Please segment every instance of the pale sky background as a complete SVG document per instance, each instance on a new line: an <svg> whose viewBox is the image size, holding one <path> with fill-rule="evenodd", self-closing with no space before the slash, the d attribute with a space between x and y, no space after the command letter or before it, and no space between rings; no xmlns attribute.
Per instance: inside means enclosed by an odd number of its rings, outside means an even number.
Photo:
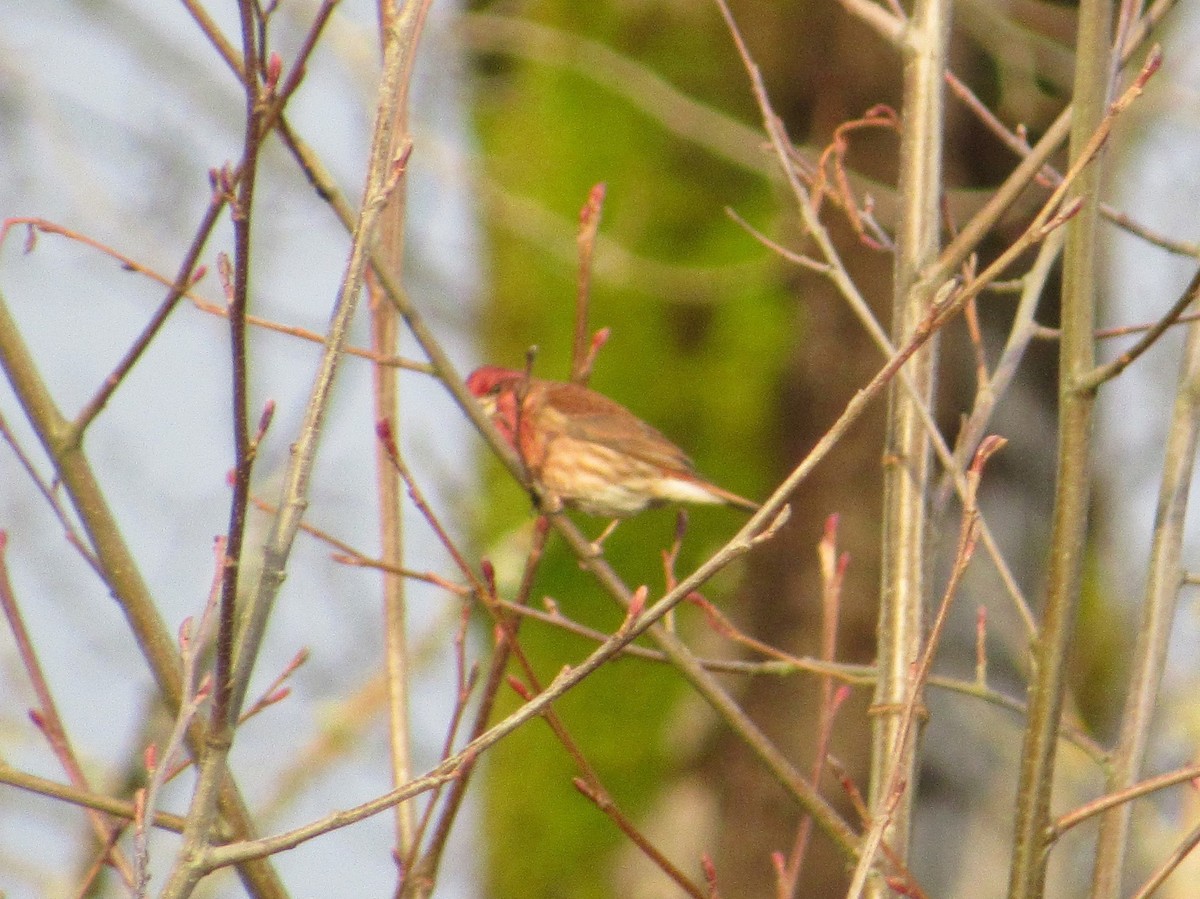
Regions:
<svg viewBox="0 0 1200 899"><path fill-rule="evenodd" d="M72 227L172 276L210 196L207 172L240 154L242 96L235 82L179 4L150 0L0 2L0 216L35 215ZM202 609L212 571L211 539L227 528L229 450L227 325L184 304L87 437L87 449L170 628ZM70 733L91 774L119 770L143 740L137 728L151 683L115 604L72 550L5 445L0 447L0 527L8 531L11 577ZM256 674L260 690L302 646L313 658L293 679L294 696L239 732L234 767L247 772L294 763L279 747L304 748L334 716L338 700L360 686L382 664L378 576L328 563L329 550L301 535ZM466 192L470 154L457 52L443 26L455 3L438 2L426 41L414 95L417 145L412 164L409 286L460 365L473 362L471 324L480 277L478 235ZM22 256L23 231L0 250L0 287L67 414L87 398L164 295L163 289L74 244L48 236L31 256ZM258 191L252 305L258 314L323 332L344 268L349 239L273 140ZM358 202L373 110L378 51L373 1L345 0L288 113L298 132L316 148L352 203ZM342 370L313 485L310 521L376 554L369 367L350 359ZM65 894L79 860L62 838L84 826L78 814L6 788L0 806L0 889L9 899ZM278 868L299 897L390 895L395 883L391 816L383 815L278 857ZM460 526L474 443L454 410L422 375L404 375L405 445L436 505ZM252 407L274 398L279 408L257 472L257 491L271 501L312 381L318 351L289 338L260 333L253 335ZM453 676L447 652L459 605L441 592L414 586L410 597L413 638L431 657L414 696L419 770L432 766L442 743ZM354 737L362 742L262 827L284 829L376 796L389 785L386 733L380 718ZM11 764L59 780L61 772L25 713L34 703L7 633L0 640L0 750ZM477 853L468 848L474 814L467 808L437 895L470 897ZM408 515L409 551L418 568L450 571L423 521ZM45 473L39 450L7 386L0 388L0 410ZM214 273L216 253L233 250L227 220L216 231L202 258ZM234 3L208 5L228 35L238 35ZM173 837L151 843L156 873L173 856ZM288 2L282 12L305 24L316 3ZM290 60L301 32L288 27L278 49ZM219 301L220 285L210 273L202 293ZM175 789L162 806L180 810L187 796ZM365 319L360 314L355 340L365 344ZM67 878L56 885L43 879L56 870ZM221 894L242 894L227 878ZM251 529L248 546L261 542L262 532Z"/></svg>
<svg viewBox="0 0 1200 899"><path fill-rule="evenodd" d="M240 149L241 93L179 5L159 0L0 0L0 216L35 215L77 229L172 275L207 202L207 169L236 157ZM87 437L87 449L170 626L202 607L211 572L211 539L226 528L229 449L226 427L227 357L225 324L184 305ZM8 531L11 578L78 751L95 776L124 764L142 743L137 727L150 685L116 606L69 546L7 448L0 444L0 528ZM480 237L469 194L471 142L465 118L462 60L443 28L455 4L439 0L421 59L415 97L417 142L411 176L409 288L464 369L475 359L470 328L482 281ZM304 747L333 716L337 702L377 670L382 654L376 577L328 564L328 550L301 536L258 671L260 685L306 645L313 659L291 682L297 694L242 730L234 754L238 771L289 764L279 746ZM67 414L91 395L164 291L77 244L43 235L33 255L21 255L22 234L14 234L0 251L0 287ZM1179 238L1200 240L1200 121L1200 20L1194 11L1166 38L1167 66L1118 136L1128 142L1115 199L1138 218ZM1102 394L1099 465L1113 499L1105 506L1104 563L1117 591L1132 601L1141 585L1165 425L1181 342L1176 334ZM322 330L345 264L347 237L275 143L267 153L260 191L253 301L256 313ZM360 195L377 60L374 2L344 0L289 114L355 203ZM320 454L309 516L314 523L367 550L374 548L369 368L349 359ZM82 827L77 813L4 787L0 808L0 890L10 899L61 894L76 878L74 849L60 838ZM383 815L275 858L296 896L388 896L394 883L391 816ZM425 378L404 376L407 447L438 509L465 514L475 443L460 418ZM317 351L288 338L256 334L252 370L254 407L272 397L280 406L258 470L258 491L271 498L310 385ZM413 639L432 648L414 700L420 768L432 765L443 737L452 674L446 649L458 606L440 592L416 587L411 592ZM1150 320L1174 300L1196 264L1141 247L1122 236L1109 258L1109 323ZM375 796L389 784L386 736L379 720L360 734L363 743L263 827L279 830ZM33 700L7 634L0 638L0 752L12 764L55 779L62 773L25 715ZM436 896L472 897L476 859L470 809L461 821ZM409 516L409 553L417 568L449 570L423 523ZM1194 682L1195 610L1185 602L1179 633L1178 680ZM0 411L45 474L47 467L6 385L0 388ZM211 270L218 250L231 250L230 230L223 224L203 254ZM232 3L210 5L228 34L236 34ZM153 844L159 873L174 844L162 837ZM313 2L288 2L284 9L303 21ZM187 797L175 790L163 806L180 810ZM215 301L220 290L210 274L203 293ZM53 871L65 872L64 883L45 883Z"/></svg>

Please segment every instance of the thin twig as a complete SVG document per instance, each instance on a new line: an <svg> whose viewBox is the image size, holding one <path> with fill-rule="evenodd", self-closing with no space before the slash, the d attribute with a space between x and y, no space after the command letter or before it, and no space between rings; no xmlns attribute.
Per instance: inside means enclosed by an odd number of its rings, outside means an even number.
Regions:
<svg viewBox="0 0 1200 899"><path fill-rule="evenodd" d="M902 707L897 710L898 734L892 745L902 747L920 717L924 717L923 688L931 672L934 657L940 644L952 603L974 553L979 534L978 488L986 461L1005 444L1004 439L993 437L983 442L975 456L968 476L970 488L963 510L958 544L951 573L924 647L914 667L909 673L909 682ZM857 899L865 887L874 852L887 832L903 795L912 792L912 771L898 752L886 758L885 777L877 795L883 800L874 804L872 825L863 841L863 849L847 893L848 899Z"/></svg>
<svg viewBox="0 0 1200 899"><path fill-rule="evenodd" d="M827 276L866 329L874 342L886 358L894 357L896 349L847 271L828 232L816 214L814 203L792 164L791 142L782 123L772 106L760 70L750 55L732 17L726 14L726 22L750 79L752 89L778 162L795 197L805 228L828 265ZM1029 633L1033 633L1033 614L985 520L982 525L983 540L993 562ZM927 405L916 403L915 410L921 420L942 465L952 476L960 496L966 495L966 482ZM1061 195L1053 195L1044 207L1037 230L1031 227L1018 241L1022 251L1043 237L1039 231L1061 199ZM986 288L1019 253L1014 252L1005 258L1004 266L988 267L988 278L977 279L979 291ZM940 268L924 278L928 284L938 285L948 283L954 272L952 268L943 272ZM907 372L900 371L900 377L910 395L917 391ZM953 315L957 308L946 310Z"/></svg>
<svg viewBox="0 0 1200 899"><path fill-rule="evenodd" d="M0 435L9 446L28 478L42 495L62 527L68 543L72 546L99 577L103 578L103 572L95 555L59 500L56 489L45 481L11 429L2 413L0 413Z"/></svg>
<svg viewBox="0 0 1200 899"><path fill-rule="evenodd" d="M180 653L182 668L183 697L166 744L161 752L154 752L147 783L143 790L136 823L135 842L135 858L139 896L144 895L149 883L149 832L145 822L155 819L160 790L172 775L172 764L178 753L183 750L188 730L210 691L200 683L200 667L212 636L213 619L219 603L220 589L226 565L226 540L220 537L214 543L214 574L206 603L196 626L190 618L184 622L179 631Z"/></svg>
<svg viewBox="0 0 1200 899"><path fill-rule="evenodd" d="M7 559L8 534L0 529L0 605L15 643L24 670L28 676L38 703L37 711L31 713L38 728L46 737L73 786L81 790L91 791L91 787L70 741L24 620L9 578ZM126 888L132 892L136 889L136 872L122 851L114 845L101 857L117 870ZM102 845L112 844L122 830L104 815L91 811L87 816L98 841Z"/></svg>
<svg viewBox="0 0 1200 899"><path fill-rule="evenodd" d="M260 79L258 36L255 30L253 0L239 0L244 68L248 76L242 81L245 106L242 157L236 182L229 166L214 174L214 191L223 195L230 208L234 232L234 259L231 273L224 255L217 260L228 299L231 355L231 418L234 468L219 599L213 692L208 733L188 813L188 825L163 894L181 898L189 896L199 878L192 862L211 841L217 820L220 791L238 712L234 705L233 662L239 576L254 452L250 445L249 396L245 315L249 300L252 210L260 148L264 133L259 127L265 94L276 85L265 86ZM186 700L180 703L179 728L190 724ZM101 408L105 397L99 395L97 409ZM131 366L136 357L126 357ZM110 380L114 390L119 381Z"/></svg>
<svg viewBox="0 0 1200 899"><path fill-rule="evenodd" d="M1021 280L1022 284L1021 294L1005 346L991 376L980 383L970 412L960 429L956 442L954 456L957 468L965 467L966 462L974 452L985 431L998 402L1007 392L1018 371L1026 350L1036 331L1035 315L1047 281L1062 249L1065 233L1059 228L1043 242L1033 265ZM953 485L950 470L946 471L938 492L938 504L944 503ZM1026 622L1030 634L1034 633L1031 620Z"/></svg>
<svg viewBox="0 0 1200 899"><path fill-rule="evenodd" d="M168 294L134 343L106 379L100 389L77 415L73 423L75 440L80 440L90 424L102 410L128 373L142 356L193 281L199 257L229 198L229 194L215 188L210 202ZM263 108L256 109L254 117L258 127L253 135L247 134L246 149L255 154L290 99L302 82L308 57L312 52L334 7L341 0L325 0L303 41L298 56L282 88L272 96ZM248 159L244 156L238 166L229 171L228 188L241 185ZM258 92L254 91L254 103L259 102Z"/></svg>
<svg viewBox="0 0 1200 899"><path fill-rule="evenodd" d="M1165 881L1200 844L1200 825L1197 825L1178 843L1160 866L1129 899L1150 899Z"/></svg>
<svg viewBox="0 0 1200 899"><path fill-rule="evenodd" d="M1110 792L1130 786L1141 773L1151 732L1183 579L1183 544L1197 445L1200 440L1200 325L1191 325L1185 343L1166 443L1141 614L1119 735L1105 784ZM1133 810L1124 805L1105 815L1101 822L1093 871L1093 894L1096 899L1106 899L1120 894ZM1183 295L1192 301L1200 284L1199 274Z"/></svg>
<svg viewBox="0 0 1200 899"><path fill-rule="evenodd" d="M1154 345L1162 334L1175 323L1200 294L1200 270L1198 270L1185 290L1168 311L1130 348L1108 363L1098 367L1078 380L1076 389L1085 392L1093 391L1106 382L1118 376L1133 362Z"/></svg>
<svg viewBox="0 0 1200 899"><path fill-rule="evenodd" d="M1048 842L1057 840L1067 831L1097 815L1170 787L1196 781L1200 776L1200 765L1193 765L1144 780L1122 789L1107 794L1059 817L1048 830L1047 837Z"/></svg>
<svg viewBox="0 0 1200 899"><path fill-rule="evenodd" d="M837 554L837 515L830 515L826 522L824 534L818 548L822 586L822 615L821 660L826 663L833 663L836 657L838 628L841 605L841 592L849 562L849 553ZM821 677L820 688L821 696L813 762L810 774L811 783L819 787L823 774L832 736L835 717L848 693L847 686L835 691L833 677L828 674ZM779 875L779 891L781 899L798 896L801 874L812 830L812 818L805 814L798 828L791 852Z"/></svg>
<svg viewBox="0 0 1200 899"><path fill-rule="evenodd" d="M435 881L453 823L456 819L476 767L475 759L466 762L459 776L450 783L449 793L426 849L419 863L409 862L409 870L431 884ZM511 653L510 639L504 638L496 641L468 739L473 741L485 733L504 679ZM498 607L510 612L524 609L531 595L536 574L540 567L549 533L549 522L540 516L535 523L530 548L526 555L524 570L514 603L497 603ZM520 628L520 619L515 617L505 623L506 632L515 637ZM599 635L598 643L603 643L609 635Z"/></svg>
<svg viewBox="0 0 1200 899"><path fill-rule="evenodd" d="M490 578L481 582L433 511L399 453L389 427L381 422L378 432L388 458L397 469L407 488L410 496L477 595L484 599L484 605L495 620L499 635L520 666L528 686L529 695L523 695L524 699L543 690L535 670L517 641L514 623L501 613L494 594L495 590ZM602 784L598 774L553 707L547 707L541 715L583 776L575 784L583 784L581 791L590 798L656 863L665 862L665 858L617 807ZM415 888L434 881L437 856L426 855L414 873L406 875L406 880L412 880ZM698 888L667 861L661 869L688 892L699 896ZM537 567L536 563L527 566L521 592L527 596L532 589L532 573ZM539 528L540 539L534 547L534 556L540 561L546 533L545 528ZM493 670L499 675L504 667L494 663ZM633 622L628 615L623 629ZM442 819L447 825L453 820L453 816Z"/></svg>
<svg viewBox="0 0 1200 899"><path fill-rule="evenodd" d="M573 344L571 381L586 385L591 373L594 352L589 353L590 336L588 323L591 294L592 268L595 246L606 189L603 182L593 186L581 210L577 242L579 258L577 281L576 311Z"/></svg>
<svg viewBox="0 0 1200 899"><path fill-rule="evenodd" d="M581 777L575 777L573 782L577 790L595 804L598 809L612 820L617 826L647 858L685 893L695 899L711 899L711 894L689 878L660 850L646 837L618 807L607 792Z"/></svg>

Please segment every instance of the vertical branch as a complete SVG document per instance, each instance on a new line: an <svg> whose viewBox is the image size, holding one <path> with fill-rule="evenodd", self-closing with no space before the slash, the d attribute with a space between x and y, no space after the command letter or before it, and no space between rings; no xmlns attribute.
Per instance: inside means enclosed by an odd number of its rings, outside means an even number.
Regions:
<svg viewBox="0 0 1200 899"><path fill-rule="evenodd" d="M233 669L237 595L252 463L247 384L246 330L251 242L251 215L263 110L258 46L260 34L253 0L239 0L243 47L244 91L246 108L241 178L235 186L229 165L217 176L220 188L228 193L234 234L234 264L228 285L231 350L231 412L235 461L234 477L219 606L211 724L199 760L199 774L190 805L180 855L181 864L177 864L169 887L188 894L200 877L192 863L207 848L217 823L218 803L237 716L234 704Z"/></svg>
<svg viewBox="0 0 1200 899"><path fill-rule="evenodd" d="M931 448L922 413L930 406L936 361L936 342L931 340L914 354L904 369L912 388L908 391L895 381L889 388L888 421L884 455L885 464L881 560L882 576L877 648L879 676L875 693L870 802L876 816L895 803L884 838L903 859L907 852L916 769L916 728L904 728L901 713L916 686L910 672L920 654L925 597L926 529ZM896 236L892 344L900 347L909 343L926 317L933 298L931 286L919 279L919 273L936 261L939 245L944 95L943 83L951 12L949 0L917 0L904 40L904 91L899 186L902 208ZM887 794L891 783L907 784L899 801Z"/></svg>
<svg viewBox="0 0 1200 899"><path fill-rule="evenodd" d="M380 442L375 440L375 453L381 551L381 559L387 564L382 575L386 681L389 724L389 741L393 783L399 786L413 777L409 726L410 660L406 627L405 579L397 573L404 561L402 505L404 489L395 467L391 465ZM401 178L381 214L377 252L397 282L402 282L405 242L406 184ZM398 350L398 315L369 272L372 350L390 356ZM374 420L399 423L398 370L378 364L373 365ZM410 55L389 137L389 155L394 158L410 140L408 97L411 69ZM407 858L413 852L416 826L413 804L403 802L395 807L396 858ZM379 0L381 51L386 51L386 40L397 14L395 0ZM407 0L416 10L418 35L429 5L428 0Z"/></svg>
<svg viewBox="0 0 1200 899"><path fill-rule="evenodd" d="M1033 648L1032 678L1028 693L1028 715L1019 777L1009 899L1035 899L1043 894L1047 862L1047 829L1067 661L1073 638L1081 584L1090 491L1091 437L1095 389L1077 386L1093 369L1095 305L1098 288L1095 259L1101 167L1095 163L1079 175L1070 195L1082 201L1078 214L1069 222L1065 248L1059 374L1060 398L1058 459L1047 578L1047 597L1040 631ZM1070 151L1072 162L1079 158L1107 113L1112 67L1111 40L1112 0L1084 0L1080 3Z"/></svg>
<svg viewBox="0 0 1200 899"><path fill-rule="evenodd" d="M389 154L393 114L403 95L402 85L411 70L411 59L419 12L410 4L394 19L386 44L384 69L378 95L376 121L361 211L325 345L299 434L292 447L292 457L284 478L281 503L272 524L264 550L263 568L250 598L239 635L234 668L234 712L242 704L272 603L283 581L285 567L305 508L316 452L340 360L384 204L405 171L410 145L406 144L396 155Z"/></svg>
<svg viewBox="0 0 1200 899"><path fill-rule="evenodd" d="M251 215L260 141L261 102L258 51L259 30L251 0L239 2L243 44L243 80L246 108L242 176L235 187L236 195L231 204L231 215L234 232L234 258L228 317L231 349L231 410L235 465L226 547L227 554L221 591L210 740L227 740L235 717L230 714L231 674L238 577L250 485L251 459L246 350L246 327L251 255Z"/></svg>
<svg viewBox="0 0 1200 899"><path fill-rule="evenodd" d="M408 4L394 20L386 38L384 67L376 104L376 118L361 211L322 356L299 433L293 444L290 463L284 477L282 497L263 550L263 566L242 616L230 682L229 720L235 720L243 702L275 597L284 579L286 565L305 507L317 448L342 353L383 208L406 168L408 144L396 154L390 152L394 118L412 68L412 52L425 5ZM189 896L207 869L206 860L212 850L189 820L189 829L198 835L195 839L185 838L183 849L162 895L171 899ZM204 808L206 795L220 787L228 748L219 746L204 759L192 806Z"/></svg>
<svg viewBox="0 0 1200 899"><path fill-rule="evenodd" d="M1116 792L1132 786L1140 775L1168 647L1170 633L1183 576L1181 558L1185 516L1200 428L1200 324L1189 325L1167 444L1158 501L1151 554L1130 685L1118 741L1107 782L1107 792ZM1108 811L1101 820L1091 892L1092 899L1114 899L1119 895L1128 843L1132 803L1124 803ZM1193 300L1200 286L1200 273L1196 275L1184 294Z"/></svg>

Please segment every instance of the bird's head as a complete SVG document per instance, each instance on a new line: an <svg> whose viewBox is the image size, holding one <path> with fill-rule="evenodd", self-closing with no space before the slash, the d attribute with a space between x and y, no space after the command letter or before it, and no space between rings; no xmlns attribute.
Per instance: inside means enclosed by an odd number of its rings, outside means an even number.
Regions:
<svg viewBox="0 0 1200 899"><path fill-rule="evenodd" d="M487 366L476 368L466 379L466 387L477 399L500 433L515 448L517 425L518 386L528 377L522 372L497 366Z"/></svg>
<svg viewBox="0 0 1200 899"><path fill-rule="evenodd" d="M465 382L468 389L477 399L483 401L490 396L494 397L504 390L524 378L523 372L497 366L485 365L476 369L469 374Z"/></svg>

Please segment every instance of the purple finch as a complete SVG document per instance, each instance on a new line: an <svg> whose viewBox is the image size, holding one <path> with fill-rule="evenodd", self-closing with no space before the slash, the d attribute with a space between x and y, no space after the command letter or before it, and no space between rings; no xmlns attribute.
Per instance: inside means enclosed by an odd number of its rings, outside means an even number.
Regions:
<svg viewBox="0 0 1200 899"><path fill-rule="evenodd" d="M731 505L754 512L759 506L700 477L687 455L660 433L618 403L578 384L527 377L523 372L487 365L472 372L465 382L501 434L520 456L540 493L591 515L623 519L649 507L675 502Z"/></svg>

